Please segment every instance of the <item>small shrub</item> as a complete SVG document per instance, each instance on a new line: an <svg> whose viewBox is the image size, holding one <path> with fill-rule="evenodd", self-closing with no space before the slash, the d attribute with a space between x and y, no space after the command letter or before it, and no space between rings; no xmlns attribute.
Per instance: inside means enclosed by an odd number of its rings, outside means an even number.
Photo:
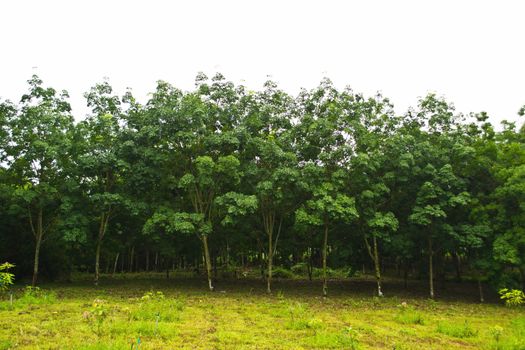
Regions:
<svg viewBox="0 0 525 350"><path fill-rule="evenodd" d="M292 329L301 329L306 327L303 327L306 322L305 318L306 314L306 308L303 303L295 302L289 303L287 308L289 319L287 326Z"/></svg>
<svg viewBox="0 0 525 350"><path fill-rule="evenodd" d="M0 292L8 290L11 285L13 285L14 281L14 274L10 273L9 269L13 268L15 265L6 262L0 265Z"/></svg>
<svg viewBox="0 0 525 350"><path fill-rule="evenodd" d="M164 300L165 298L165 297L162 291L158 291L154 293L153 291L149 291L151 292L146 292L141 298L142 301L159 300Z"/></svg>
<svg viewBox="0 0 525 350"><path fill-rule="evenodd" d="M500 299L504 301L506 306L511 307L519 306L525 304L525 295L522 290L514 289L510 290L506 288L504 288L499 290Z"/></svg>
<svg viewBox="0 0 525 350"><path fill-rule="evenodd" d="M489 331L496 343L499 343L501 336L503 333L503 327L502 327L498 325L495 326L490 328Z"/></svg>
<svg viewBox="0 0 525 350"><path fill-rule="evenodd" d="M360 348L359 344L358 333L356 330L351 327L347 327L346 329L338 333L326 332L318 332L313 336L305 339L306 343L309 347L318 348L342 348L346 349L355 350Z"/></svg>
<svg viewBox="0 0 525 350"><path fill-rule="evenodd" d="M467 320L462 324L452 324L445 322L439 322L437 328L437 332L443 334L453 337L458 338L467 338L471 337L476 336L478 332L471 327Z"/></svg>
<svg viewBox="0 0 525 350"><path fill-rule="evenodd" d="M44 290L38 287L27 286L24 290L22 297L18 299L15 303L16 306L37 305L41 305L52 304L56 302L56 293Z"/></svg>
<svg viewBox="0 0 525 350"><path fill-rule="evenodd" d="M438 302L436 300L432 299L428 299L427 301L427 305L428 309L433 310L431 311L437 310L438 304Z"/></svg>
<svg viewBox="0 0 525 350"><path fill-rule="evenodd" d="M402 324L411 324L424 325L424 320L421 313L417 312L414 308L409 306L405 303L401 303L403 304L398 305L399 312L397 314L394 318L395 321Z"/></svg>
<svg viewBox="0 0 525 350"><path fill-rule="evenodd" d="M327 278L342 279L349 278L347 277L352 277L352 270L351 268L345 269L334 269L327 267L326 272L326 274ZM323 273L323 269L321 268L313 268L312 275L313 278L322 278L324 274Z"/></svg>
<svg viewBox="0 0 525 350"><path fill-rule="evenodd" d="M287 279L291 279L295 277L294 273L289 270L286 269L281 267L276 267L276 268L272 270L272 277L275 278Z"/></svg>
<svg viewBox="0 0 525 350"><path fill-rule="evenodd" d="M141 302L138 308L130 312L129 315L130 319L136 321L155 321L157 325L159 321L171 322L180 320L180 312L183 310L185 305L183 301L179 299L166 299L164 295L161 291L153 292L151 291L144 294L141 298Z"/></svg>
<svg viewBox="0 0 525 350"><path fill-rule="evenodd" d="M299 275L304 276L308 274L308 264L303 262L297 264L292 266L290 270L295 274Z"/></svg>
<svg viewBox="0 0 525 350"><path fill-rule="evenodd" d="M104 323L108 316L110 311L109 306L105 300L99 299L95 299L92 304L92 308L88 311L84 311L82 316L85 321L89 324L93 332L99 337L102 335L103 331Z"/></svg>
<svg viewBox="0 0 525 350"><path fill-rule="evenodd" d="M511 321L508 328L503 329L503 327L497 325L489 329L489 332L493 339L491 343L491 348L497 350L520 350L525 349L525 317L518 317Z"/></svg>

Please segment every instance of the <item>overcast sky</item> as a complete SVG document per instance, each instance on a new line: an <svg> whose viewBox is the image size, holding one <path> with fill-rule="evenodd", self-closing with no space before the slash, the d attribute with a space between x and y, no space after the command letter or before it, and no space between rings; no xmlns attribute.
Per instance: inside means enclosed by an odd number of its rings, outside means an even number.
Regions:
<svg viewBox="0 0 525 350"><path fill-rule="evenodd" d="M236 1L111 1L32 1L0 1L0 98L17 101L26 90L26 81L35 72L49 85L69 91L74 112L78 119L86 113L82 94L106 76L120 94L129 86L143 103L160 78L186 90L193 89L195 75L201 70L210 76L219 71L229 79L257 90L269 76L284 89L295 95L300 87L314 88L323 76L330 77L339 88L349 84L354 90L370 95L380 91L394 102L399 114L431 90L451 100L460 112L487 111L496 124L503 119L518 121L517 111L525 102L525 1L416 0L412 1L329 1L252 0Z"/></svg>

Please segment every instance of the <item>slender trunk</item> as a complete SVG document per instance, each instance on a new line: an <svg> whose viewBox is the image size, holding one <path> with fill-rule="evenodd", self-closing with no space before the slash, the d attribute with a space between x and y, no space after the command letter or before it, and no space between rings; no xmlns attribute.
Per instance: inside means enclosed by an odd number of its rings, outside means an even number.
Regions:
<svg viewBox="0 0 525 350"><path fill-rule="evenodd" d="M104 213L101 215L98 235L97 240L96 252L95 267L95 276L94 281L95 285L98 285L99 278L100 272L100 254L102 242L103 239L105 234L109 218L109 211L108 213Z"/></svg>
<svg viewBox="0 0 525 350"><path fill-rule="evenodd" d="M212 262L213 272L213 276L216 280L218 277L218 269L219 261L220 257L215 257L211 260Z"/></svg>
<svg viewBox="0 0 525 350"><path fill-rule="evenodd" d="M31 213L29 213L30 217L30 221L36 241L35 249L34 262L33 276L32 281L32 287L36 286L37 281L38 277L39 265L39 260L40 250L44 232L43 231L43 212L42 208L39 208L38 213L36 231L33 226L32 221Z"/></svg>
<svg viewBox="0 0 525 350"><path fill-rule="evenodd" d="M429 257L429 277L430 297L432 299L434 299L434 290L433 271L433 255L432 238L430 235L428 238L428 247L429 253L428 251Z"/></svg>
<svg viewBox="0 0 525 350"><path fill-rule="evenodd" d="M483 288L481 280L481 275L480 277L478 273L477 279L479 294L481 304L482 303L484 302L484 297Z"/></svg>
<svg viewBox="0 0 525 350"><path fill-rule="evenodd" d="M327 252L328 232L328 224L326 223L325 222L325 226L324 235L322 260L323 270L323 296L327 298L327 277L326 273L327 257Z"/></svg>
<svg viewBox="0 0 525 350"><path fill-rule="evenodd" d="M408 289L408 274L409 268L408 264L405 264L403 273L404 283L404 288L407 289Z"/></svg>
<svg viewBox="0 0 525 350"><path fill-rule="evenodd" d="M462 278L461 263L461 258L458 252L455 253L455 258L456 265L455 263L456 271L456 278L458 282L461 282Z"/></svg>
<svg viewBox="0 0 525 350"><path fill-rule="evenodd" d="M38 276L39 264L39 257L42 239L42 237L39 233L38 236L36 240L35 252L34 259L34 265L32 283L32 287L36 286Z"/></svg>
<svg viewBox="0 0 525 350"><path fill-rule="evenodd" d="M211 291L215 290L212 284L212 270L210 256L208 244L207 235L203 235L202 238L203 245L204 251L204 257L206 268L207 274L208 284L210 291Z"/></svg>
<svg viewBox="0 0 525 350"><path fill-rule="evenodd" d="M129 262L129 271L130 273L133 272L134 253L134 246L131 247Z"/></svg>
<svg viewBox="0 0 525 350"><path fill-rule="evenodd" d="M120 253L119 251L116 255L114 262L114 263L112 274L112 278L115 275L117 267L119 257Z"/></svg>
<svg viewBox="0 0 525 350"><path fill-rule="evenodd" d="M225 260L226 266L230 266L230 248L228 240L226 238L226 255Z"/></svg>
<svg viewBox="0 0 525 350"><path fill-rule="evenodd" d="M95 273L94 284L97 285L98 285L99 279L99 272L100 258L100 254L102 239L101 241L100 235L98 239L97 238L96 252L95 269Z"/></svg>
<svg viewBox="0 0 525 350"><path fill-rule="evenodd" d="M519 272L520 276L521 287L522 291L525 290L525 270L522 266L518 267Z"/></svg>
<svg viewBox="0 0 525 350"><path fill-rule="evenodd" d="M149 250L146 250L146 256L145 271L148 272L149 272Z"/></svg>
<svg viewBox="0 0 525 350"><path fill-rule="evenodd" d="M158 270L158 252L156 252L155 255L155 261L154 263L156 273Z"/></svg>
<svg viewBox="0 0 525 350"><path fill-rule="evenodd" d="M373 239L374 261L376 278L377 284L377 290L378 296L382 297L383 293L381 287L381 274L379 262L378 246L376 237L374 234Z"/></svg>
<svg viewBox="0 0 525 350"><path fill-rule="evenodd" d="M312 281L313 269L313 248L307 248L311 251L308 253L310 253L308 258L307 269L309 281Z"/></svg>
<svg viewBox="0 0 525 350"><path fill-rule="evenodd" d="M273 249L272 245L273 241L273 234L272 230L269 230L268 235L268 240L269 238L268 245L268 266L267 287L267 293L271 293L271 289L272 271L273 253Z"/></svg>

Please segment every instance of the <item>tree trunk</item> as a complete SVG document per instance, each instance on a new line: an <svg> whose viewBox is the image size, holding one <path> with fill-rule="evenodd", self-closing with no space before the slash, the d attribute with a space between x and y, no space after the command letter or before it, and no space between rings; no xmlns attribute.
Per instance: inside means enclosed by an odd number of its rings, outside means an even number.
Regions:
<svg viewBox="0 0 525 350"><path fill-rule="evenodd" d="M461 282L462 278L461 263L461 258L458 252L456 252L455 255L455 260L456 276L456 280L459 282Z"/></svg>
<svg viewBox="0 0 525 350"><path fill-rule="evenodd" d="M205 262L207 274L208 284L210 291L213 291L214 289L212 282L212 270L210 256L208 244L207 235L203 235L202 238L204 253Z"/></svg>
<svg viewBox="0 0 525 350"><path fill-rule="evenodd" d="M518 267L519 272L520 276L521 288L522 291L525 290L525 270L522 266Z"/></svg>
<svg viewBox="0 0 525 350"><path fill-rule="evenodd" d="M408 289L408 273L409 267L407 263L405 263L404 266L403 276L404 282L404 286L405 290Z"/></svg>
<svg viewBox="0 0 525 350"><path fill-rule="evenodd" d="M147 272L149 272L149 250L146 250L146 255L145 270Z"/></svg>
<svg viewBox="0 0 525 350"><path fill-rule="evenodd" d="M481 304L482 303L484 302L484 297L483 288L481 280L481 276L480 278L479 274L477 279L479 294Z"/></svg>
<svg viewBox="0 0 525 350"><path fill-rule="evenodd" d="M115 275L117 267L119 257L120 253L119 251L116 255L115 259L112 273L112 278Z"/></svg>
<svg viewBox="0 0 525 350"><path fill-rule="evenodd" d="M429 278L430 298L434 300L434 290L433 271L433 255L432 238L430 235L428 238L428 247L429 253L428 251L429 257Z"/></svg>
<svg viewBox="0 0 525 350"><path fill-rule="evenodd" d="M158 270L158 252L156 252L155 255L155 262L154 260L155 272L159 271Z"/></svg>
<svg viewBox="0 0 525 350"><path fill-rule="evenodd" d="M131 247L131 248L129 260L129 271L130 273L133 272L134 253L134 246Z"/></svg>
<svg viewBox="0 0 525 350"><path fill-rule="evenodd" d="M96 252L95 269L95 273L94 284L97 285L98 285L99 277L99 272L100 258L100 254L102 239L101 241L100 235L99 238L97 240Z"/></svg>
<svg viewBox="0 0 525 350"><path fill-rule="evenodd" d="M327 257L327 252L328 232L328 225L329 224L325 223L324 237L323 246L322 262L323 268L323 296L327 298L327 277L326 273Z"/></svg>
<svg viewBox="0 0 525 350"><path fill-rule="evenodd" d="M32 281L32 287L36 286L37 281L38 277L39 267L39 260L40 250L44 232L43 231L43 212L42 208L39 208L37 220L37 224L36 231L33 226L32 221L31 212L29 213L30 217L30 221L36 241L35 249L34 262L33 276Z"/></svg>
<svg viewBox="0 0 525 350"><path fill-rule="evenodd" d="M379 260L378 248L377 239L375 235L373 237L374 260L375 270L377 285L377 292L379 297L383 297L383 293L381 287L381 274Z"/></svg>
<svg viewBox="0 0 525 350"><path fill-rule="evenodd" d="M97 242L96 252L95 267L95 272L94 285L98 285L99 278L100 272L100 254L102 242L103 239L105 234L109 218L109 213L104 213L101 215Z"/></svg>
<svg viewBox="0 0 525 350"><path fill-rule="evenodd" d="M38 276L39 266L39 257L42 239L42 237L39 233L37 239L36 237L36 242L34 260L34 265L32 283L32 287L36 286Z"/></svg>
<svg viewBox="0 0 525 350"><path fill-rule="evenodd" d="M313 273L313 248L307 248L311 251L308 252L310 253L308 258L307 269L309 281L312 281Z"/></svg>
<svg viewBox="0 0 525 350"><path fill-rule="evenodd" d="M267 286L267 293L271 293L271 287L272 273L273 253L273 230L269 230L268 235L268 240L269 238L268 245L268 267Z"/></svg>

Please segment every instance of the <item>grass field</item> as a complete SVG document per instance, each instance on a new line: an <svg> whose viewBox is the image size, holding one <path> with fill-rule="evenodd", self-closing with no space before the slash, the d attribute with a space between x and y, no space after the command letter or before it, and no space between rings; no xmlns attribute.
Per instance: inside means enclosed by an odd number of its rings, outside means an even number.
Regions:
<svg viewBox="0 0 525 350"><path fill-rule="evenodd" d="M372 297L374 287L372 281L333 281L330 285L330 298L320 298L320 282L297 281L276 281L273 295L266 295L264 282L257 280L218 281L216 293L207 292L205 280L194 278L177 278L166 280L160 274L110 280L104 278L100 286L95 287L86 278L67 284L44 284L41 290L25 291L19 285L11 304L5 295L0 303L0 349L525 349L525 313L523 308L508 308L497 303L477 304L475 289L467 284L449 284L442 294L455 295L457 298L439 298L435 302L424 297L424 285L414 284L409 295L399 283L385 282L386 298Z"/></svg>

